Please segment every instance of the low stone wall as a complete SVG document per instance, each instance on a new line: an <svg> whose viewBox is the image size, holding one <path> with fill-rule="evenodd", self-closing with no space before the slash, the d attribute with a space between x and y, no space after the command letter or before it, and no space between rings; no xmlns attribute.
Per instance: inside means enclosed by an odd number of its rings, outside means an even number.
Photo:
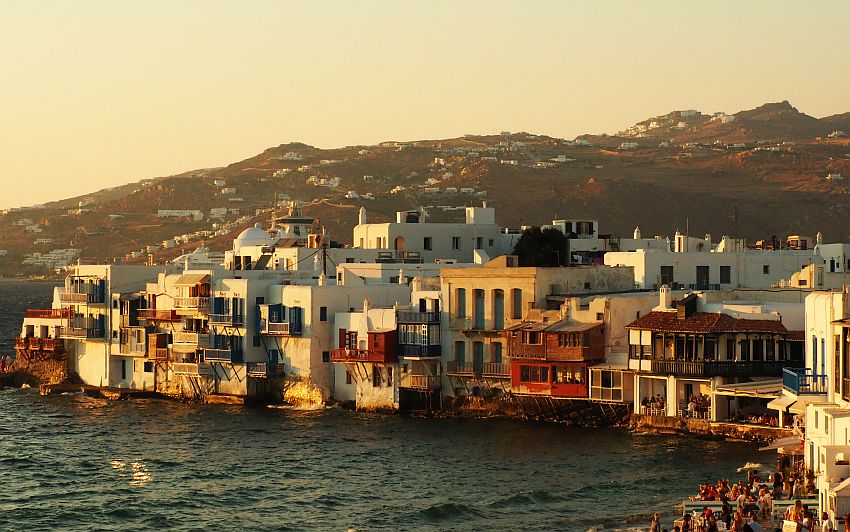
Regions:
<svg viewBox="0 0 850 532"><path fill-rule="evenodd" d="M792 430L730 423L712 422L706 420L675 417L657 416L651 416L632 414L629 424L630 430L640 433L671 434L678 434L730 440L738 440L762 442L770 442L779 438L792 435Z"/></svg>

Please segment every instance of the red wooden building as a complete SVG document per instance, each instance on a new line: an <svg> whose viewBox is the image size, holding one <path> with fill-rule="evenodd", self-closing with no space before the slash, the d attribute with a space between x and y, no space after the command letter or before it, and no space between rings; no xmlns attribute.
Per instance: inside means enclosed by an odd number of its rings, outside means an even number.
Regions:
<svg viewBox="0 0 850 532"><path fill-rule="evenodd" d="M511 360L511 390L517 394L530 394L569 398L585 398L589 396L589 367L604 360L605 348L604 323L578 323L561 320L556 322L528 322L506 329L508 356Z"/></svg>

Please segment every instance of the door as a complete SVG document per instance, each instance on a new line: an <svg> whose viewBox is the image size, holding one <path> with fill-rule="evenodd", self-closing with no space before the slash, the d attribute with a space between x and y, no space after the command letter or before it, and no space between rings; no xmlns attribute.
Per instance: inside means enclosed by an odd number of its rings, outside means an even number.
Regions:
<svg viewBox="0 0 850 532"><path fill-rule="evenodd" d="M475 341L473 345L473 371L480 374L483 370L484 360L484 343L479 341Z"/></svg>
<svg viewBox="0 0 850 532"><path fill-rule="evenodd" d="M696 288L698 289L705 290L709 288L710 271L709 266L696 266Z"/></svg>
<svg viewBox="0 0 850 532"><path fill-rule="evenodd" d="M475 289L474 292L474 329L479 330L485 330L485 311L484 290Z"/></svg>

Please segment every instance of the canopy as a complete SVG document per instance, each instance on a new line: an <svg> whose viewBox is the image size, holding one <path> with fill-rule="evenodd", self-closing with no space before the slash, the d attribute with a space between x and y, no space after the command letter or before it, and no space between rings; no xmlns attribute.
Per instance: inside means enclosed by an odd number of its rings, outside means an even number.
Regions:
<svg viewBox="0 0 850 532"><path fill-rule="evenodd" d="M782 395L774 399L767 403L768 408L773 410L784 411L796 401L794 397L787 395Z"/></svg>
<svg viewBox="0 0 850 532"><path fill-rule="evenodd" d="M806 414L806 408L809 403L803 399L799 399L787 409L788 411L795 414Z"/></svg>
<svg viewBox="0 0 850 532"><path fill-rule="evenodd" d="M774 441L769 445L758 450L762 451L775 450L786 453L802 454L803 440L798 436L787 436L789 437L780 438Z"/></svg>
<svg viewBox="0 0 850 532"><path fill-rule="evenodd" d="M174 286L192 286L203 283L209 280L210 277L209 274L201 273L192 273L188 274L184 274L179 277Z"/></svg>
<svg viewBox="0 0 850 532"><path fill-rule="evenodd" d="M781 394L782 386L782 381L779 379L765 380L745 383L731 384L717 386L714 392L717 395L723 395L741 397L774 398Z"/></svg>

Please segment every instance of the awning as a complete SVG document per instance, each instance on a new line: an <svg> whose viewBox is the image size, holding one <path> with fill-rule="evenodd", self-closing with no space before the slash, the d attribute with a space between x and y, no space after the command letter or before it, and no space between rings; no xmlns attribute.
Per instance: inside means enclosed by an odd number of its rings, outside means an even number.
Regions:
<svg viewBox="0 0 850 532"><path fill-rule="evenodd" d="M836 495L840 492L844 490L849 486L850 486L850 478L843 480L840 484L839 484L833 488L830 488L829 490L831 494Z"/></svg>
<svg viewBox="0 0 850 532"><path fill-rule="evenodd" d="M782 395L777 398L767 403L767 408L770 409L780 411L784 411L796 401L792 396Z"/></svg>
<svg viewBox="0 0 850 532"><path fill-rule="evenodd" d="M788 411L795 414L806 414L806 408L809 403L803 399L799 399L787 409Z"/></svg>
<svg viewBox="0 0 850 532"><path fill-rule="evenodd" d="M795 451L799 454L802 450L803 440L798 436L787 436L789 437L780 438L774 441L769 445L765 447L762 447L758 450L763 451L775 450L788 453L788 452Z"/></svg>
<svg viewBox="0 0 850 532"><path fill-rule="evenodd" d="M740 397L774 398L780 395L782 390L782 382L778 379L768 380L717 386L713 393L716 395L722 395Z"/></svg>
<svg viewBox="0 0 850 532"><path fill-rule="evenodd" d="M126 294L121 294L119 298L121 302L122 301L131 301L138 300L141 296L137 293L124 293Z"/></svg>
<svg viewBox="0 0 850 532"><path fill-rule="evenodd" d="M184 274L179 277L174 286L192 286L203 283L208 281L210 277L209 274L199 273L193 273L189 274Z"/></svg>

